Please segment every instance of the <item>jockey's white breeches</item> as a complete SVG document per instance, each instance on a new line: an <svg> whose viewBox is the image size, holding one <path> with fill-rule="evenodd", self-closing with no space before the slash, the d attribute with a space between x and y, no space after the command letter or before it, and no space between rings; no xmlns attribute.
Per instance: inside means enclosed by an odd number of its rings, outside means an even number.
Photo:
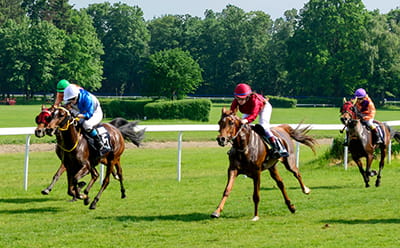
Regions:
<svg viewBox="0 0 400 248"><path fill-rule="evenodd" d="M267 138L274 136L270 129L270 120L272 113L272 107L271 105L267 100L266 103L264 107L260 112L258 115L259 119L259 123L264 129L266 133ZM247 114L243 114L243 118L244 118L248 116Z"/></svg>
<svg viewBox="0 0 400 248"><path fill-rule="evenodd" d="M100 105L98 105L91 118L83 122L83 127L86 132L90 132L93 128L93 127L97 125L102 121L103 117L103 113L101 108Z"/></svg>

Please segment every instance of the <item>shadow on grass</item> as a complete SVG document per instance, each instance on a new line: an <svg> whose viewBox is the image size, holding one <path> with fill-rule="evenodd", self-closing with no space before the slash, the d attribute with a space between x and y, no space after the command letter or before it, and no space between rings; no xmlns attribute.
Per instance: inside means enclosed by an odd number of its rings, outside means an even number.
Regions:
<svg viewBox="0 0 400 248"><path fill-rule="evenodd" d="M118 221L124 222L129 221L135 222L146 221L173 221L192 222L208 220L209 220L213 219L209 216L212 214L196 213L191 213L187 214L180 214L168 215L146 216L125 216L111 217L109 218L114 218ZM107 219L107 217L99 217L96 219ZM226 218L231 218L229 217L223 217Z"/></svg>
<svg viewBox="0 0 400 248"><path fill-rule="evenodd" d="M354 188L354 187L339 185L335 185L321 186L317 186L313 187L308 185L306 186L309 186L311 190L324 189L329 189L327 190L335 189L339 189ZM280 189L276 186L272 186L274 187L261 187L260 190L270 191L271 190L278 190ZM293 190L297 190L297 189L301 190L301 188L300 186L296 186L294 187L284 187L287 189Z"/></svg>
<svg viewBox="0 0 400 248"><path fill-rule="evenodd" d="M44 207L46 208L33 208L23 209L5 210L0 210L0 214L36 214L36 213L40 214L47 213L51 213L60 212L60 208L48 207Z"/></svg>
<svg viewBox="0 0 400 248"><path fill-rule="evenodd" d="M400 219L390 218L386 219L352 219L354 220L339 219L323 220L321 221L322 223L337 224L359 225L360 224L364 225L365 224L400 224Z"/></svg>
<svg viewBox="0 0 400 248"><path fill-rule="evenodd" d="M6 203L21 204L32 203L39 202L43 202L52 201L55 199L47 198L0 198L0 203Z"/></svg>

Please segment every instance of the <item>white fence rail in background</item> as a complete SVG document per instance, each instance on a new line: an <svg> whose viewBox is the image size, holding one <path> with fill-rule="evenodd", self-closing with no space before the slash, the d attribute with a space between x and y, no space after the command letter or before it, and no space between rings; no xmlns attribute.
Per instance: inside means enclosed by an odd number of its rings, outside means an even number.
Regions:
<svg viewBox="0 0 400 248"><path fill-rule="evenodd" d="M178 132L177 176L177 180L180 181L181 179L182 138L184 131L215 131L217 132L219 128L218 125L139 125L138 128L141 129L145 128L147 132L169 132L171 131ZM25 153L24 166L24 189L27 190L28 186L29 155L30 138L34 133L35 127L21 127L19 128L0 128L0 135L26 135ZM331 124L303 124L300 126L305 127L310 125L312 130L338 130L338 131L343 129L343 125ZM400 120L398 121L390 121L384 122L391 126L400 126ZM347 147L345 147L344 166L347 170ZM297 164L298 166L299 150L299 146L300 145L296 144L296 152ZM298 126L298 124L289 124L294 128ZM273 124L270 126L277 126L280 124ZM389 146L389 155L392 149ZM387 157L390 159L390 156ZM103 171L103 168L100 169Z"/></svg>

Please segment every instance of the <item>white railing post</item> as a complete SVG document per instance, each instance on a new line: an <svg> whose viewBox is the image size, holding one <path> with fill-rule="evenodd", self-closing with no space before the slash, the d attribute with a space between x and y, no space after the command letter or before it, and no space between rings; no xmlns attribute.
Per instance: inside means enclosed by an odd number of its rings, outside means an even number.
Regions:
<svg viewBox="0 0 400 248"><path fill-rule="evenodd" d="M181 163L182 147L182 137L183 133L181 130L178 134L178 150L177 167L177 179L179 183L181 180Z"/></svg>
<svg viewBox="0 0 400 248"><path fill-rule="evenodd" d="M31 135L29 133L26 138L25 151L24 168L24 189L27 190L28 186L28 174L29 168L29 155L30 139Z"/></svg>
<svg viewBox="0 0 400 248"><path fill-rule="evenodd" d="M390 165L391 161L392 149L392 142L390 139L388 149L388 162Z"/></svg>

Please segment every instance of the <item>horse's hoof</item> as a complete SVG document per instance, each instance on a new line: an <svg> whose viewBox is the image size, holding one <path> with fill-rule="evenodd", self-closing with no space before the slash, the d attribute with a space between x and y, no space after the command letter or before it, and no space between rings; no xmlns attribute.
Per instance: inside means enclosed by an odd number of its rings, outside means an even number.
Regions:
<svg viewBox="0 0 400 248"><path fill-rule="evenodd" d="M40 192L44 195L47 195L51 192L47 189L43 190Z"/></svg>
<svg viewBox="0 0 400 248"><path fill-rule="evenodd" d="M89 209L93 210L96 209L96 204L94 203L92 203L89 208Z"/></svg>
<svg viewBox="0 0 400 248"><path fill-rule="evenodd" d="M89 197L85 199L84 200L84 205L87 205L85 206L89 205Z"/></svg>
<svg viewBox="0 0 400 248"><path fill-rule="evenodd" d="M211 218L219 218L220 217L220 213L214 212L211 214Z"/></svg>
<svg viewBox="0 0 400 248"><path fill-rule="evenodd" d="M77 198L73 197L75 198L73 198L68 202L73 202L77 201Z"/></svg>
<svg viewBox="0 0 400 248"><path fill-rule="evenodd" d="M294 205L292 203L289 207L289 209L291 213L295 213L296 211L296 209Z"/></svg>
<svg viewBox="0 0 400 248"><path fill-rule="evenodd" d="M252 221L258 221L260 219L259 216L254 216L252 219Z"/></svg>
<svg viewBox="0 0 400 248"><path fill-rule="evenodd" d="M305 186L304 191L303 189L303 193L308 195L308 194L312 193L311 192L310 188L309 188Z"/></svg>

